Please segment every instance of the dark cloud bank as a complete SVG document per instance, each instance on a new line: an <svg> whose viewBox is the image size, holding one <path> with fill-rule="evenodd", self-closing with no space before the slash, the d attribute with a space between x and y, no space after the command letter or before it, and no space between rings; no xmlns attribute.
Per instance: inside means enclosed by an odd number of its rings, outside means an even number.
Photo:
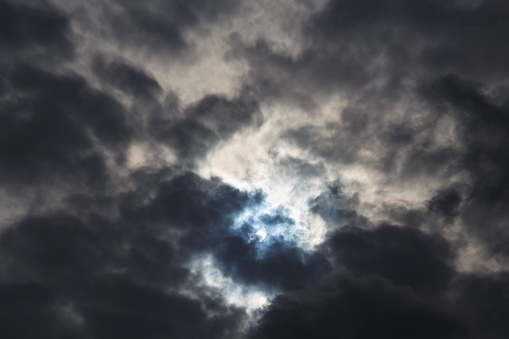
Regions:
<svg viewBox="0 0 509 339"><path fill-rule="evenodd" d="M71 70L79 40L71 27L74 16L45 1L0 1L0 186L7 194L36 207L3 225L0 241L0 335L4 338L451 338L506 338L509 331L509 274L504 270L460 273L455 263L463 244L447 241L444 232L458 220L466 237L480 243L487 255L509 260L509 134L509 47L509 8L505 1L370 1L331 0L300 27L306 47L296 59L275 50L265 38L252 45L231 39L235 55L250 65L242 91L234 98L211 94L188 106L182 105L174 94L161 101L162 87L148 71L119 57L95 55L89 69L102 86ZM325 219L330 233L316 251L308 252L280 238L274 238L261 258L255 245L231 227L238 213L261 204L266 199L263 191L246 192L224 183L220 178L204 179L193 173L196 165L211 149L244 128L260 126L259 102L278 100L312 108L319 96L336 91L360 94L345 110L341 125L330 125L331 134L311 126L285 132L284 138L328 163L355 164L362 148L376 140L385 149L374 165L402 184L428 174L441 179L462 171L469 178L439 189L424 209L397 210L399 224L372 222L359 211L355 196L345 196L339 183L310 201L309 210ZM235 1L152 1L140 4L131 1L105 4L106 31L119 43L180 58L193 51L184 33L221 20L230 20L239 12ZM188 265L198 255L212 255L222 272L239 284L279 292L248 327L246 309L229 304L218 291L206 289ZM179 162L174 166L142 167L128 173L129 189L119 184L119 171L126 166L129 143L138 141L165 145L174 150ZM413 98L432 115L427 126L418 129L407 121L383 125L385 109L406 94ZM436 120L446 115L454 119L459 144L434 148L427 134ZM311 164L297 160L289 163L299 173L310 172ZM113 93L121 93L137 103L128 109ZM292 223L280 215L267 216L266 223ZM49 191L64 196L56 207L49 204ZM382 50L388 61L382 68L376 62ZM374 79L383 79L382 85L373 86Z"/></svg>

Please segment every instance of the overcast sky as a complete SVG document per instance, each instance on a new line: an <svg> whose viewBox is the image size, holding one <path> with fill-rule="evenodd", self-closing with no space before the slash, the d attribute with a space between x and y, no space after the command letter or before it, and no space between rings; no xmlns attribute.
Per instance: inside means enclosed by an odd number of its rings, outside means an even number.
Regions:
<svg viewBox="0 0 509 339"><path fill-rule="evenodd" d="M509 334L509 6L508 0L88 0L0 0L0 338L152 339L229 338L321 339L425 338L502 339Z"/></svg>

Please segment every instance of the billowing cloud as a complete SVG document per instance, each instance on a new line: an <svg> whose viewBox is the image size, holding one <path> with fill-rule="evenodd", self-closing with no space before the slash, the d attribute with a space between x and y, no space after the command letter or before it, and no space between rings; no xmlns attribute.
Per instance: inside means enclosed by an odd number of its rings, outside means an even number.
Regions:
<svg viewBox="0 0 509 339"><path fill-rule="evenodd" d="M94 0L83 4L57 0L31 1L0 0L0 291L0 332L7 338L429 338L505 338L508 330L508 263L509 141L508 50L507 46L509 5L497 0L419 1L369 0L143 1Z"/></svg>

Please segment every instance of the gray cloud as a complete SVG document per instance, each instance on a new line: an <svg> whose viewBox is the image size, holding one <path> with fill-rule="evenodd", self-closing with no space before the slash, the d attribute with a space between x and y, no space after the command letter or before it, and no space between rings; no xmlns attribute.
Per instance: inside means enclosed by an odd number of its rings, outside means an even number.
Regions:
<svg viewBox="0 0 509 339"><path fill-rule="evenodd" d="M503 1L348 1L226 1L97 1L79 6L61 1L0 1L0 315L0 327L5 337L78 338L196 338L388 338L503 338L507 331L507 218L509 154L507 135L509 106L506 62L509 7ZM248 236L262 226L267 233L266 238Z"/></svg>

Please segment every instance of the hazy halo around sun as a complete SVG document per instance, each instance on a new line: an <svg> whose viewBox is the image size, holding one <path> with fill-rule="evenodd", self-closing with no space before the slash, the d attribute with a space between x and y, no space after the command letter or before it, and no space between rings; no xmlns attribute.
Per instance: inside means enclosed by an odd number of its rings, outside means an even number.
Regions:
<svg viewBox="0 0 509 339"><path fill-rule="evenodd" d="M262 224L260 228L257 232L251 233L249 235L249 239L253 241L257 241L260 242L264 240L267 236L267 231L266 229Z"/></svg>

